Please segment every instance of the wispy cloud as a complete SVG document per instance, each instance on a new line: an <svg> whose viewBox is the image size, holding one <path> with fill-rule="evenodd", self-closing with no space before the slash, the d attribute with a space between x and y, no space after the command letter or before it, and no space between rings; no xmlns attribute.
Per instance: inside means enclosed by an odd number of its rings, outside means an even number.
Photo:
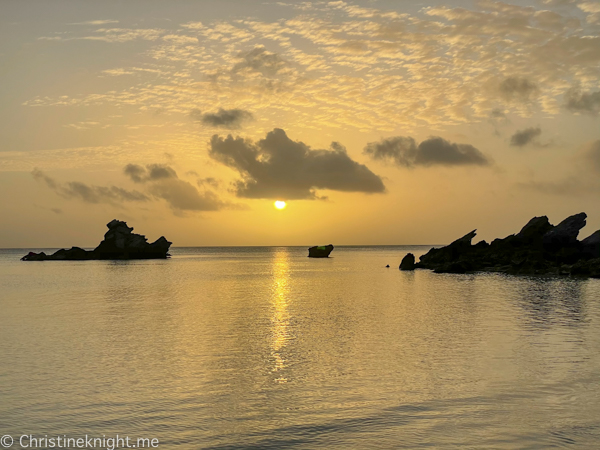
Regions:
<svg viewBox="0 0 600 450"><path fill-rule="evenodd" d="M148 196L138 191L132 191L114 186L107 187L90 185L85 183L76 181L64 183L59 182L49 176L39 169L34 169L31 174L36 180L44 183L51 189L55 191L58 195L64 198L71 199L75 198L91 204L107 203L115 205L124 202L146 202L150 200Z"/></svg>
<svg viewBox="0 0 600 450"><path fill-rule="evenodd" d="M235 207L235 206L222 201L216 194L210 191L199 192L197 188L187 181L180 179L174 169L168 165L160 164L150 164L145 166L133 164L129 164L124 168L124 172L133 182L147 185L149 193L158 198L165 200L170 207L176 211L214 211L228 207Z"/></svg>
<svg viewBox="0 0 600 450"><path fill-rule="evenodd" d="M97 26L101 25L114 24L119 23L119 20L105 19L101 19L103 20L92 20L80 22L71 23L68 25L93 25Z"/></svg>

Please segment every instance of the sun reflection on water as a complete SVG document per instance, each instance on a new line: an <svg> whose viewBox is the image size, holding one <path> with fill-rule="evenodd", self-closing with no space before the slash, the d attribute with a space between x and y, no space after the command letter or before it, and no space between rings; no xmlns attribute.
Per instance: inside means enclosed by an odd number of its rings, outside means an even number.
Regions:
<svg viewBox="0 0 600 450"><path fill-rule="evenodd" d="M280 372L287 366L284 351L290 339L290 314L288 310L289 302L289 256L287 248L276 249L273 262L273 278L271 302L272 311L271 322L271 356L273 360L273 364L272 373ZM279 383L285 383L289 380L282 374L275 381Z"/></svg>

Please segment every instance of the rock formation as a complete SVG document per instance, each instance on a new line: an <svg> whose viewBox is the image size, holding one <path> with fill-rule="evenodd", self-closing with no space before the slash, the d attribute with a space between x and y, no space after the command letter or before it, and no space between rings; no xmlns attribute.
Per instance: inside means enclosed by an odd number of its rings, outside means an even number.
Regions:
<svg viewBox="0 0 600 450"><path fill-rule="evenodd" d="M445 247L432 249L420 258L415 267L431 269L438 273L462 273L479 271L498 272L513 274L546 274L600 277L600 229L582 241L577 240L580 231L586 224L586 213L580 213L569 217L555 226L551 225L546 216L532 218L517 235L510 235L503 239L496 239L490 244L482 241L472 246L472 240L476 234L476 229Z"/></svg>
<svg viewBox="0 0 600 450"><path fill-rule="evenodd" d="M308 249L309 253L308 257L319 258L323 258L328 257L331 252L334 248L334 246L330 244L326 246L317 246L311 247Z"/></svg>
<svg viewBox="0 0 600 450"><path fill-rule="evenodd" d="M413 254L412 253L408 253L402 260L399 266L399 269L405 271L411 271L415 269L415 258Z"/></svg>
<svg viewBox="0 0 600 450"><path fill-rule="evenodd" d="M43 252L37 253L32 252L20 259L26 261L65 260L95 260L118 259L159 259L168 257L168 251L171 243L161 236L158 240L153 243L148 243L145 236L138 234L132 233L133 228L127 226L126 222L120 221L115 219L107 224L109 231L104 235L104 239L93 251L88 251L78 247L73 247L70 249L61 249L51 255L47 255Z"/></svg>

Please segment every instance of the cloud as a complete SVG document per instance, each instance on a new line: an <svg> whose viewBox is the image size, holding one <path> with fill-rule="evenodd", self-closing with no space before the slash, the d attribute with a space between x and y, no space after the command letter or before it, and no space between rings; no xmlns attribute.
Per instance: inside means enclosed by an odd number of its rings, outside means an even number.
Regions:
<svg viewBox="0 0 600 450"><path fill-rule="evenodd" d="M363 152L375 160L390 161L396 165L406 167L439 165L448 166L458 166L473 165L486 166L492 164L492 160L470 144L459 144L450 142L440 137L431 137L417 145L415 140L411 137L398 136L384 139L378 142L368 143Z"/></svg>
<svg viewBox="0 0 600 450"><path fill-rule="evenodd" d="M215 160L238 171L243 178L235 183L236 194L240 197L278 199L318 199L315 189L325 189L349 192L380 193L385 191L385 187L380 177L370 171L367 167L352 160L343 146L335 142L331 144L331 150L313 150L303 142L291 140L282 129L277 128L267 134L265 138L255 143L240 137L234 139L230 134L225 138L215 135L211 138L209 154Z"/></svg>
<svg viewBox="0 0 600 450"><path fill-rule="evenodd" d="M536 84L526 78L516 77L508 77L500 83L499 88L500 93L507 101L518 101L525 102L529 101L538 94L539 90Z"/></svg>
<svg viewBox="0 0 600 450"><path fill-rule="evenodd" d="M90 20L88 21L79 22L73 23L68 24L70 25L101 25L119 23L119 21L117 20Z"/></svg>
<svg viewBox="0 0 600 450"><path fill-rule="evenodd" d="M94 204L103 203L115 204L121 202L145 202L151 200L148 196L138 191L130 191L119 187L113 186L108 187L88 185L84 183L75 181L75 182L60 183L47 175L42 171L38 169L33 169L32 174L33 178L44 183L62 197L68 199L77 198L85 202Z"/></svg>
<svg viewBox="0 0 600 450"><path fill-rule="evenodd" d="M250 51L238 53L237 57L243 59L232 67L232 73L237 73L247 71L254 72L258 72L266 76L274 76L279 72L286 67L287 63L276 53L269 52L263 47L257 47Z"/></svg>
<svg viewBox="0 0 600 450"><path fill-rule="evenodd" d="M179 179L175 170L168 166L163 164L151 164L144 166L133 164L129 164L124 167L124 172L133 182L141 184L147 184L148 192L157 198L164 199L173 210L178 211L213 211L221 209L227 206L231 206L220 200L217 195L209 191L201 192L194 186L185 180Z"/></svg>
<svg viewBox="0 0 600 450"><path fill-rule="evenodd" d="M127 164L124 169L124 173L130 177L135 183L144 183L148 181L152 181L169 178L177 178L176 172L169 166L161 164L150 164L145 167L134 164Z"/></svg>
<svg viewBox="0 0 600 450"><path fill-rule="evenodd" d="M197 183L199 187L203 187L206 185L211 186L211 187L216 189L220 187L220 181L212 177L207 177L205 178L199 179L198 178Z"/></svg>
<svg viewBox="0 0 600 450"><path fill-rule="evenodd" d="M541 128L537 127L532 127L517 131L511 136L510 145L512 146L523 147L529 144L534 143L538 143L539 146L538 138L539 138L541 134Z"/></svg>
<svg viewBox="0 0 600 450"><path fill-rule="evenodd" d="M228 128L239 128L244 121L251 120L253 119L253 115L249 112L241 109L234 109L226 110L221 108L215 113L207 113L201 115L201 120L204 124L215 127ZM201 111L198 110L192 110L191 116L196 120Z"/></svg>
<svg viewBox="0 0 600 450"><path fill-rule="evenodd" d="M600 91L594 92L583 92L578 88L571 88L566 93L564 98L565 102L565 107L572 112L579 112L588 113L594 115L600 113Z"/></svg>
<svg viewBox="0 0 600 450"><path fill-rule="evenodd" d="M493 119L496 119L507 120L507 117L505 113L502 109L498 108L494 108L490 113L490 117Z"/></svg>

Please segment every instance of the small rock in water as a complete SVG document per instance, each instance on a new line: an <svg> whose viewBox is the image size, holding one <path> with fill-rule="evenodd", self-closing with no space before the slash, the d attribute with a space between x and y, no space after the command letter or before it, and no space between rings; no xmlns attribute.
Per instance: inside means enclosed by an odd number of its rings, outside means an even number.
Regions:
<svg viewBox="0 0 600 450"><path fill-rule="evenodd" d="M317 258L324 258L328 257L331 252L334 248L334 246L330 244L326 246L317 246L311 247L308 249L309 253L308 257Z"/></svg>

